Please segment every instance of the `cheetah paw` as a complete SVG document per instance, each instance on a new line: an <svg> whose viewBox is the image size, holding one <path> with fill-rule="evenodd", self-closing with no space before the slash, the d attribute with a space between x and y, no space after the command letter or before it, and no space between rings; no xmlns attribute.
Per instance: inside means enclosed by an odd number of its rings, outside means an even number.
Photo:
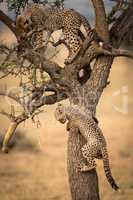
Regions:
<svg viewBox="0 0 133 200"><path fill-rule="evenodd" d="M86 172L91 170L95 168L96 167L89 167L89 166L85 164L81 164L79 165L78 166L78 170L81 172Z"/></svg>
<svg viewBox="0 0 133 200"><path fill-rule="evenodd" d="M89 166L83 163L84 164L80 164L78 167L78 168L81 172L85 172L90 171L96 168L96 164L92 166Z"/></svg>
<svg viewBox="0 0 133 200"><path fill-rule="evenodd" d="M71 64L73 60L68 58L68 59L65 60L64 64L69 65L67 64Z"/></svg>
<svg viewBox="0 0 133 200"><path fill-rule="evenodd" d="M81 172L85 172L90 171L96 168L95 166L90 167L86 165L81 168Z"/></svg>

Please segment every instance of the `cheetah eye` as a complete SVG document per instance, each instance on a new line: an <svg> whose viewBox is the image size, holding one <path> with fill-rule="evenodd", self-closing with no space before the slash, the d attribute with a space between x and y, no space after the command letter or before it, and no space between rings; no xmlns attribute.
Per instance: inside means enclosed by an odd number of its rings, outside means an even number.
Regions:
<svg viewBox="0 0 133 200"><path fill-rule="evenodd" d="M100 47L103 47L103 42L100 41L99 44Z"/></svg>

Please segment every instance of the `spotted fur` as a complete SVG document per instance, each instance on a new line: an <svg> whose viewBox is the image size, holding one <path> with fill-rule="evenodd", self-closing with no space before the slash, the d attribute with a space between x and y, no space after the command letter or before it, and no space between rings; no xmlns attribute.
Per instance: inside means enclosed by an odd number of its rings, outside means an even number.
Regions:
<svg viewBox="0 0 133 200"><path fill-rule="evenodd" d="M115 181L112 176L110 168L108 155L106 141L103 134L101 130L98 126L98 124L93 118L93 117L86 113L86 111L81 108L80 107L80 110L78 106L69 107L65 107L61 104L59 104L56 109L55 112L55 117L59 122L64 123L68 120L67 129L73 128L77 128L80 132L85 138L87 142L82 148L82 151L83 157L87 159L87 166L83 163L81 163L81 171L88 171L93 169L96 168L95 158L99 159L103 159L104 168L107 179L113 189L117 190L118 188L117 183L116 185Z"/></svg>

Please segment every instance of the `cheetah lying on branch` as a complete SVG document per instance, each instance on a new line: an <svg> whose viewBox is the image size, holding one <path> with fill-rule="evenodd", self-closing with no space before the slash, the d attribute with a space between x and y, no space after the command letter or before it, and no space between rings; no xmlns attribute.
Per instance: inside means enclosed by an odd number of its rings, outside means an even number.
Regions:
<svg viewBox="0 0 133 200"><path fill-rule="evenodd" d="M58 104L58 105L55 111L55 117L59 122L64 124L67 120L69 124L69 129L72 128L77 128L80 132L85 138L87 142L82 148L82 153L84 158L87 159L87 166L83 163L81 163L81 171L83 172L91 170L95 168L96 168L95 159L95 158L99 159L103 159L104 169L108 182L109 182L113 189L117 190L118 188L117 183L116 185L115 181L112 176L110 168L108 155L106 141L103 134L101 130L98 126L98 123L94 120L92 116L90 116L83 111L83 112L80 110L78 106L73 106L65 107L61 104Z"/></svg>
<svg viewBox="0 0 133 200"><path fill-rule="evenodd" d="M60 42L64 40L69 50L69 56L65 62L67 64L71 63L77 56L82 46L83 42L83 38L85 39L88 34L90 38L90 42L95 39L93 38L99 36L96 36L96 32L92 30L86 18L74 10L73 9L65 10L58 9L54 8L50 8L36 4L32 4L31 6L26 9L23 13L16 18L15 27L19 30L20 34L19 37L19 41L20 41L26 38L31 33L35 31L36 33L35 49L38 49L42 47L44 42L43 41L43 30L47 31L50 38L51 35L54 31L62 29L63 35L63 36L60 40Z"/></svg>

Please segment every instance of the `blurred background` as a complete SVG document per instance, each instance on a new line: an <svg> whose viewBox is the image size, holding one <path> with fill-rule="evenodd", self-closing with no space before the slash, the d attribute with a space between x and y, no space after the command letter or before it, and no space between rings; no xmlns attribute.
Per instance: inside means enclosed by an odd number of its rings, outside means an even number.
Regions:
<svg viewBox="0 0 133 200"><path fill-rule="evenodd" d="M39 115L40 126L39 128L29 119L18 128L15 136L11 144L11 149L9 153L5 155L0 150L0 200L70 200L70 196L67 173L67 139L68 133L63 125L56 121L53 114L56 105L51 106L44 106L44 112ZM112 172L121 189L119 192L112 191L105 177L101 160L96 162L98 166L97 170L99 178L100 188L100 193L102 197L102 200L131 200L133 197L133 134L132 132L133 128L133 88L132 84L133 80L133 62L131 59L123 58L116 58L113 63L109 79L110 85L105 89L98 106L97 111L97 115L101 129L102 128L108 143ZM90 1L86 0L66 0L65 6L75 9L84 15L90 20L93 25L94 20L93 16L93 12ZM9 46L13 45L16 41L15 36L10 31L10 30L1 23L0 26L0 42ZM18 79L13 77L9 77L4 80L0 80L0 87L14 88L18 87ZM0 115L0 141L2 141L3 136L10 122L4 117ZM8 110L10 107L8 99L0 97L0 109L5 108ZM14 13L8 11L6 3L0 4L0 8L11 17L14 18ZM62 62L62 61L66 55L65 49L62 56L58 55L58 62ZM105 0L107 10L110 10L113 3Z"/></svg>

